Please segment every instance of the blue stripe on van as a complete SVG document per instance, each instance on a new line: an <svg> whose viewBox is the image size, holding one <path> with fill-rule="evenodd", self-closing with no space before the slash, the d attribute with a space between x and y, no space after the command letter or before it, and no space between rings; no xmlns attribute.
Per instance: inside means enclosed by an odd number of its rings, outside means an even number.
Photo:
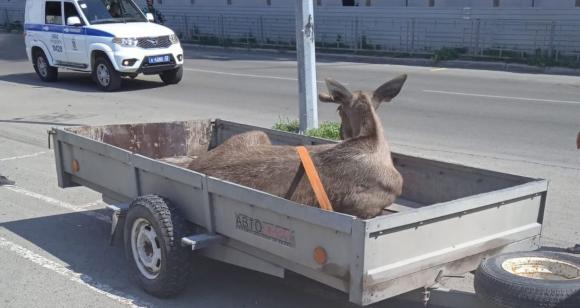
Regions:
<svg viewBox="0 0 580 308"><path fill-rule="evenodd" d="M110 33L101 30L90 28L88 28L82 27L86 29L86 35L91 36L110 37L114 37L114 35Z"/></svg>
<svg viewBox="0 0 580 308"><path fill-rule="evenodd" d="M115 36L112 34L101 30L85 27L70 27L61 25L39 24L25 24L25 29L28 31L34 31L49 32L70 34L85 35L90 36L105 37L109 37L113 38Z"/></svg>

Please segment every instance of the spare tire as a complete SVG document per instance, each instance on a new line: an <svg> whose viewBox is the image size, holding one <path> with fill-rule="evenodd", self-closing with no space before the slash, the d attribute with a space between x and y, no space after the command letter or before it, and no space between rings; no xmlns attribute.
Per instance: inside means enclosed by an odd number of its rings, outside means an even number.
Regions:
<svg viewBox="0 0 580 308"><path fill-rule="evenodd" d="M552 252L536 251L534 252L521 252L498 255L484 260L476 271L474 281L475 292L480 299L503 307L518 308L532 308L536 307L547 308L557 307L562 308L580 308L580 259L566 254Z"/></svg>

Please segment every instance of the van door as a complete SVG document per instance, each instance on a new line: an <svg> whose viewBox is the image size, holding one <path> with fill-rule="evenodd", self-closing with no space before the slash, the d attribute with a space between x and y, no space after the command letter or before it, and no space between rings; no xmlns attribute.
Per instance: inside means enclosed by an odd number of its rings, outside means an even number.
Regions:
<svg viewBox="0 0 580 308"><path fill-rule="evenodd" d="M59 65L67 61L63 38L63 31L64 27L63 20L63 10L61 1L45 1L45 21L41 28L42 35L42 39L47 48L50 55L54 59L55 64Z"/></svg>
<svg viewBox="0 0 580 308"><path fill-rule="evenodd" d="M85 30L85 22L78 10L73 2L68 2L64 2L64 7L65 25L63 33L64 42L67 58L67 65L72 67L84 69L88 68L89 63L87 54ZM78 17L81 21L82 25L68 25L67 22L69 17Z"/></svg>

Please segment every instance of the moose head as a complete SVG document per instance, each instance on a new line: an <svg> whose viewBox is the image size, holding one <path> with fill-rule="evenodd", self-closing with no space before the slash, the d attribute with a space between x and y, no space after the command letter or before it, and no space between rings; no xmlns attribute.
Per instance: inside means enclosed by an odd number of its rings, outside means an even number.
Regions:
<svg viewBox="0 0 580 308"><path fill-rule="evenodd" d="M376 89L372 94L359 91L352 93L344 86L335 80L331 79L326 79L326 83L329 93L327 94L323 93L319 94L319 101L327 103L335 103L339 105L337 109L341 120L341 139L347 139L360 135L365 128L362 122L363 119L367 118L367 115L359 110L364 104L370 103L376 111L383 102L389 102L399 94L408 76L404 74L397 77L385 83Z"/></svg>

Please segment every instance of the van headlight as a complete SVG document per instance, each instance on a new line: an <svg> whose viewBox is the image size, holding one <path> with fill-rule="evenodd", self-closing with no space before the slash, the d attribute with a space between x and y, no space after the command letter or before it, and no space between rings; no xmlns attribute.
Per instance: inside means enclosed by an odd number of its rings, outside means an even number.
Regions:
<svg viewBox="0 0 580 308"><path fill-rule="evenodd" d="M169 37L171 43L173 44L177 44L179 43L179 39L177 35L175 34L171 34Z"/></svg>
<svg viewBox="0 0 580 308"><path fill-rule="evenodd" d="M138 46L138 42L139 42L137 38L114 38L113 41L114 43L119 45L123 47L134 47Z"/></svg>

